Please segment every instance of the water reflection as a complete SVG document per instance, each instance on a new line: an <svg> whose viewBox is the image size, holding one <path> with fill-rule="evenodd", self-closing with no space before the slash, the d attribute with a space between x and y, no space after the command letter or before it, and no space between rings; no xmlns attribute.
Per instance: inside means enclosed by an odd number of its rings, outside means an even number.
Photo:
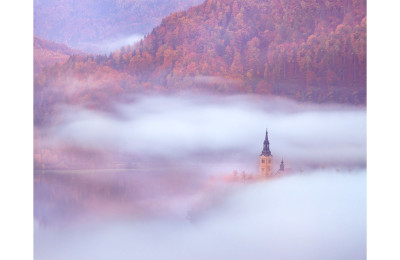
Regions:
<svg viewBox="0 0 400 260"><path fill-rule="evenodd" d="M188 173L184 171L175 169L169 169L167 174L165 170L114 170L92 171L35 171L34 176L34 219L40 226L53 225L63 225L93 217L103 217L115 215L128 215L134 217L147 217L157 215L171 214L171 204L175 200L181 200L195 195L204 183L205 178L198 174Z"/></svg>

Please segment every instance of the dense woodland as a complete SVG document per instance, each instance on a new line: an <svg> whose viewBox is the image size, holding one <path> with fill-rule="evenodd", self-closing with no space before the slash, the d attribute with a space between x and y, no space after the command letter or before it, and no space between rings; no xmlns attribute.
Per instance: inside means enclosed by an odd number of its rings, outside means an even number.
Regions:
<svg viewBox="0 0 400 260"><path fill-rule="evenodd" d="M59 44L46 40L42 39L39 37L34 37L34 73L35 75L41 72L43 68L47 67L51 67L57 63L63 63L68 60L70 56L75 55L86 56L86 54L81 51L72 49L64 44Z"/></svg>
<svg viewBox="0 0 400 260"><path fill-rule="evenodd" d="M116 101L123 102L136 93L166 94L190 91L195 92L207 92L215 94L249 94L274 95L292 98L304 102L331 102L351 104L366 104L366 0L328 0L324 1L296 0L208 0L200 5L181 12L174 13L167 17L140 42L134 45L125 47L108 55L90 55L86 56L72 55L67 61L45 69L35 77L35 123L37 127L57 122L57 104L76 104L103 110L109 109L111 104Z"/></svg>
<svg viewBox="0 0 400 260"><path fill-rule="evenodd" d="M124 47L108 56L100 56L72 57L65 63L52 68L36 78L35 84L39 105L42 101L40 97L44 89L51 88L68 94L61 97L45 96L49 103L53 99L80 102L84 100L102 103L106 99L125 93L138 92L165 92L189 90L210 91L214 93L249 93L282 95L305 101L324 102L328 101L359 104L365 103L366 87L366 19L365 0L300 1L296 0L251 0L207 0L203 4L169 16L142 41L136 45Z"/></svg>
<svg viewBox="0 0 400 260"><path fill-rule="evenodd" d="M267 93L276 93L280 85L311 87L341 86L345 87L365 86L366 45L366 25L365 2L354 0L313 1L281 0L259 1L221 0L210 0L196 8L191 8L186 12L177 13L164 20L140 45L138 50L127 48L113 54L106 64L114 68L126 71L140 77L140 81L145 81L162 73L166 74L159 83L170 87L176 84L176 78L199 75L211 75L247 81L248 88L244 92ZM149 70L153 72L149 78L145 75Z"/></svg>

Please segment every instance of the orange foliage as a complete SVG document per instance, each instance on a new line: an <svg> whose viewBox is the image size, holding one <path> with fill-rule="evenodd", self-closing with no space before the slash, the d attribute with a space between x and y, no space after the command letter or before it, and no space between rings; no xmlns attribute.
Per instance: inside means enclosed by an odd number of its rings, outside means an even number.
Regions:
<svg viewBox="0 0 400 260"><path fill-rule="evenodd" d="M217 93L243 93L270 94L290 97L298 100L320 102L328 101L364 104L366 96L366 1L354 0L310 1L289 0L285 1L261 0L210 0L187 11L171 14L143 40L133 46L128 46L107 56L88 56L84 58L73 56L66 62L50 68L35 78L35 119L37 123L43 123L47 115L52 114L52 104L59 102L92 102L95 106L104 107L109 100L122 99L132 92L146 92L205 91ZM202 77L219 78L218 82L208 82L195 80Z"/></svg>

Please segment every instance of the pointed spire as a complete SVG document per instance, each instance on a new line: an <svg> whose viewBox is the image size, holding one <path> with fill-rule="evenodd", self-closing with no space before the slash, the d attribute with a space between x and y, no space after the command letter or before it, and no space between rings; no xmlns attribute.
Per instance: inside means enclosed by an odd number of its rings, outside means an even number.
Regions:
<svg viewBox="0 0 400 260"><path fill-rule="evenodd" d="M263 149L261 155L271 156L271 152L269 146L268 134L268 130L266 130L266 134L264 142Z"/></svg>
<svg viewBox="0 0 400 260"><path fill-rule="evenodd" d="M283 157L280 165L280 170L283 171L284 171L284 166Z"/></svg>

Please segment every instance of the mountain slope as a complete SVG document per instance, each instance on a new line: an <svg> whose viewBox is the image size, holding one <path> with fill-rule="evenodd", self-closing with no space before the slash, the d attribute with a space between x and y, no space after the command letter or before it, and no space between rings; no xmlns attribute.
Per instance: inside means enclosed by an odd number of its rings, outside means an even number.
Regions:
<svg viewBox="0 0 400 260"><path fill-rule="evenodd" d="M258 93L286 94L285 89L293 91L317 88L336 87L365 89L366 81L366 24L365 1L351 0L311 1L285 0L253 1L229 0L209 0L199 6L170 16L145 39L138 51L134 51L129 63L122 59L120 66L125 70L137 74L149 69L153 71L148 79L157 78L160 74L160 67L166 76L162 78L161 84L172 85L177 84L183 76L205 75L216 76L244 81L241 85L246 91ZM150 68L142 61L143 57L151 64Z"/></svg>
<svg viewBox="0 0 400 260"><path fill-rule="evenodd" d="M81 56L85 55L82 51L74 50L63 44L60 44L45 40L38 37L34 37L34 73L35 75L41 72L43 68L52 66L58 63L63 63L68 60L71 55L81 55Z"/></svg>
<svg viewBox="0 0 400 260"><path fill-rule="evenodd" d="M153 28L160 23L161 19L170 13L188 8L189 6L199 4L203 0L91 0L79 1L73 0L34 0L34 25L35 35L57 42L63 43L74 48L81 49L87 52L102 52L110 48L105 49L100 45L108 43L128 40L134 35L145 35Z"/></svg>
<svg viewBox="0 0 400 260"><path fill-rule="evenodd" d="M199 6L190 8L186 11L171 14L142 41L133 46L124 47L108 56L88 56L84 58L75 57L47 71L35 79L35 111L37 122L42 122L44 112L49 113L51 105L58 102L88 104L97 108L106 106L111 101L124 99L129 93L146 92L169 93L178 91L206 91L219 94L250 93L266 95L279 95L303 101L365 104L366 94L366 19L365 0L300 1L296 0L208 0Z"/></svg>

